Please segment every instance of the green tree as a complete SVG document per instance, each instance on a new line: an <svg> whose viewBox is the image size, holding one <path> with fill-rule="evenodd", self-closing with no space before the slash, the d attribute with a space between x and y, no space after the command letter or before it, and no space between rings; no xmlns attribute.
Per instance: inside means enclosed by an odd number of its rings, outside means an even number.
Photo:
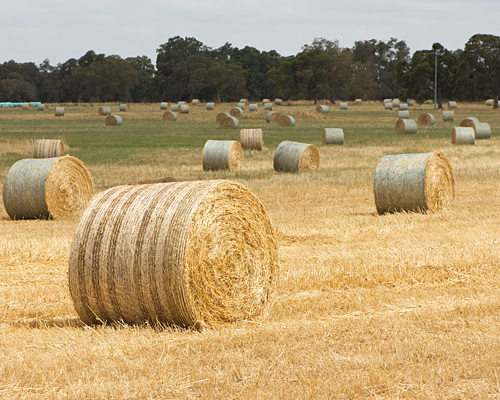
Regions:
<svg viewBox="0 0 500 400"><path fill-rule="evenodd" d="M154 97L153 88L153 81L155 73L155 68L150 58L146 56L138 56L136 57L130 57L125 59L125 62L133 68L137 73L138 84L130 89L130 94L135 102L139 102L152 101Z"/></svg>
<svg viewBox="0 0 500 400"><path fill-rule="evenodd" d="M34 86L30 83L25 81L22 76L16 73L10 73L8 79L0 80L0 101L5 102L21 102L36 101L36 90Z"/></svg>

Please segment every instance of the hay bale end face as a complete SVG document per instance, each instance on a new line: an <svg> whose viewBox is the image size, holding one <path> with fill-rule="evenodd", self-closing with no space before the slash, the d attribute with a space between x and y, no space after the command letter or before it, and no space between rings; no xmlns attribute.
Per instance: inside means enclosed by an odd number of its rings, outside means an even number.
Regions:
<svg viewBox="0 0 500 400"><path fill-rule="evenodd" d="M239 123L238 119L230 115L228 115L223 118L222 119L219 124L221 128L226 129L232 129L237 128L239 127Z"/></svg>
<svg viewBox="0 0 500 400"><path fill-rule="evenodd" d="M478 123L479 121L477 118L473 117L469 117L461 121L460 126L461 127L474 127L475 123Z"/></svg>
<svg viewBox="0 0 500 400"><path fill-rule="evenodd" d="M340 105L340 110L348 110L348 103L344 102L341 102Z"/></svg>
<svg viewBox="0 0 500 400"><path fill-rule="evenodd" d="M241 168L243 157L242 145L238 141L220 140L208 140L204 147L202 157L202 165L204 171L224 170L235 171Z"/></svg>
<svg viewBox="0 0 500 400"><path fill-rule="evenodd" d="M320 105L316 106L316 112L321 113L319 114L324 114L329 113L329 109L328 106L324 105Z"/></svg>
<svg viewBox="0 0 500 400"><path fill-rule="evenodd" d="M279 117L282 114L273 111L266 113L266 122L270 123L271 122L276 122Z"/></svg>
<svg viewBox="0 0 500 400"><path fill-rule="evenodd" d="M314 170L319 168L320 157L319 152L316 146L309 144L287 141L285 141L280 143L275 153L273 161L273 166L276 171L285 172L300 172L308 170Z"/></svg>
<svg viewBox="0 0 500 400"><path fill-rule="evenodd" d="M130 107L129 104L121 104L119 107L119 111L121 112L125 112L130 111Z"/></svg>
<svg viewBox="0 0 500 400"><path fill-rule="evenodd" d="M445 122L453 121L454 117L454 112L452 111L443 111L442 117Z"/></svg>
<svg viewBox="0 0 500 400"><path fill-rule="evenodd" d="M434 125L435 122L435 118L432 114L428 113L421 113L418 118L417 120L419 124L426 125Z"/></svg>
<svg viewBox="0 0 500 400"><path fill-rule="evenodd" d="M231 109L229 113L230 115L237 118L243 115L243 109L240 107L235 107Z"/></svg>
<svg viewBox="0 0 500 400"><path fill-rule="evenodd" d="M374 183L374 194L377 211L380 214L403 211L412 211L423 212L427 210L436 211L447 207L452 203L454 196L454 173L447 157L439 151L431 153L391 155L383 157L376 168Z"/></svg>
<svg viewBox="0 0 500 400"><path fill-rule="evenodd" d="M338 128L324 128L322 134L322 143L325 145L329 144L336 145L343 145L344 143L344 134L342 129Z"/></svg>
<svg viewBox="0 0 500 400"><path fill-rule="evenodd" d="M223 118L224 119L225 117L232 116L229 113L221 113L217 114L216 119L216 121L219 125Z"/></svg>
<svg viewBox="0 0 500 400"><path fill-rule="evenodd" d="M20 160L11 167L5 179L3 190L3 199L5 208L9 216L13 219L62 218L77 215L83 212L89 203L94 193L91 176L83 163L75 157L66 156L54 158L28 159Z"/></svg>
<svg viewBox="0 0 500 400"><path fill-rule="evenodd" d="M206 110L214 110L215 106L215 103L211 102L209 103L207 103L206 106Z"/></svg>
<svg viewBox="0 0 500 400"><path fill-rule="evenodd" d="M277 125L280 126L286 127L295 126L295 120L292 116L288 115L281 115L275 120L277 121Z"/></svg>
<svg viewBox="0 0 500 400"><path fill-rule="evenodd" d="M105 121L105 125L108 126L121 126L122 124L122 119L120 116L116 115L110 115L106 117Z"/></svg>
<svg viewBox="0 0 500 400"><path fill-rule="evenodd" d="M166 111L162 116L162 120L167 121L176 121L177 119L178 118L176 113L172 111Z"/></svg>
<svg viewBox="0 0 500 400"><path fill-rule="evenodd" d="M76 229L71 246L69 266L69 289L77 313L83 322L90 325L99 323L122 322L130 324L163 324L198 328L251 319L264 312L273 296L279 272L277 246L271 221L263 205L250 189L239 183L223 180L163 183L149 185L113 187L94 199L82 217Z"/></svg>
<svg viewBox="0 0 500 400"><path fill-rule="evenodd" d="M59 157L63 155L64 151L64 144L62 140L40 139L35 142L34 151L34 159L43 158L50 158Z"/></svg>
<svg viewBox="0 0 500 400"><path fill-rule="evenodd" d="M64 116L65 110L63 107L56 107L54 110L54 115L57 116Z"/></svg>
<svg viewBox="0 0 500 400"><path fill-rule="evenodd" d="M401 134L416 134L417 132L417 125L415 121L411 119L402 119L400 117L396 123L395 128L396 133Z"/></svg>
<svg viewBox="0 0 500 400"><path fill-rule="evenodd" d="M240 142L243 149L255 150L262 151L263 147L263 134L262 129L240 129Z"/></svg>
<svg viewBox="0 0 500 400"><path fill-rule="evenodd" d="M465 144L474 145L475 143L475 133L473 128L469 127L454 127L452 131L451 138L451 143L454 144Z"/></svg>

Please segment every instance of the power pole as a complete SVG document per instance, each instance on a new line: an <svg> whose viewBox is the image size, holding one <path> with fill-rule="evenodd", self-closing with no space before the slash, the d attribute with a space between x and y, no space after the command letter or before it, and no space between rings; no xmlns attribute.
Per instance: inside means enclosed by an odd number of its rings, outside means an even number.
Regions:
<svg viewBox="0 0 500 400"><path fill-rule="evenodd" d="M436 48L435 55L435 77L434 94L434 109L436 112L437 102L437 55L438 51Z"/></svg>

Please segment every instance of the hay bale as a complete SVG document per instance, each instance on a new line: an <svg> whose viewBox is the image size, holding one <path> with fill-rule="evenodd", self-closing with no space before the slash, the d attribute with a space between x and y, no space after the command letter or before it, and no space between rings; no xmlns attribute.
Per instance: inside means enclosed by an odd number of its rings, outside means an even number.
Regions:
<svg viewBox="0 0 500 400"><path fill-rule="evenodd" d="M163 110L167 110L168 106L168 102L162 102L160 105L160 109Z"/></svg>
<svg viewBox="0 0 500 400"><path fill-rule="evenodd" d="M202 159L203 159L202 164L204 171L215 170L227 170L231 171L240 170L243 158L243 153L241 144L237 141L225 140L208 140L205 145L203 150Z"/></svg>
<svg viewBox="0 0 500 400"><path fill-rule="evenodd" d="M409 111L407 110L403 110L405 111L399 111L398 114L399 118L402 119L409 119Z"/></svg>
<svg viewBox="0 0 500 400"><path fill-rule="evenodd" d="M408 110L408 104L406 103L400 103L399 106L399 110L401 111Z"/></svg>
<svg viewBox="0 0 500 400"><path fill-rule="evenodd" d="M239 117L243 115L243 109L240 107L235 107L230 110L229 114L234 117Z"/></svg>
<svg viewBox="0 0 500 400"><path fill-rule="evenodd" d="M130 111L130 107L129 104L121 104L119 107L119 111L121 112L125 112Z"/></svg>
<svg viewBox="0 0 500 400"><path fill-rule="evenodd" d="M329 109L328 106L324 105L320 105L316 106L316 112L321 113L319 114L324 114L329 113Z"/></svg>
<svg viewBox="0 0 500 400"><path fill-rule="evenodd" d="M34 159L45 158L50 158L59 157L63 155L64 151L64 144L62 140L40 139L35 142L34 149Z"/></svg>
<svg viewBox="0 0 500 400"><path fill-rule="evenodd" d="M185 105L188 103L185 101L178 101L178 105Z"/></svg>
<svg viewBox="0 0 500 400"><path fill-rule="evenodd" d="M457 103L454 101L449 101L448 103L448 107L451 111L451 109L456 109L457 107Z"/></svg>
<svg viewBox="0 0 500 400"><path fill-rule="evenodd" d="M268 123L277 121L277 120L281 114L273 111L266 113L266 122L268 122Z"/></svg>
<svg viewBox="0 0 500 400"><path fill-rule="evenodd" d="M58 116L64 116L65 111L64 107L55 107L54 111L54 115L57 117Z"/></svg>
<svg viewBox="0 0 500 400"><path fill-rule="evenodd" d="M354 100L355 104L360 104L364 101L360 98L358 98Z"/></svg>
<svg viewBox="0 0 500 400"><path fill-rule="evenodd" d="M412 99L407 99L407 106L413 106L414 104L414 100Z"/></svg>
<svg viewBox="0 0 500 400"><path fill-rule="evenodd" d="M107 115L111 115L111 108L106 106L100 106L98 110L98 115L102 115L103 116Z"/></svg>
<svg viewBox="0 0 500 400"><path fill-rule="evenodd" d="M474 145L475 143L475 133L473 128L469 127L454 127L452 131L451 138L451 143L454 144L465 144Z"/></svg>
<svg viewBox="0 0 500 400"><path fill-rule="evenodd" d="M273 106L271 102L268 102L264 104L264 109L268 111L271 111L273 108Z"/></svg>
<svg viewBox="0 0 500 400"><path fill-rule="evenodd" d="M282 141L279 145L275 153L273 163L274 168L276 171L289 172L299 172L307 170L314 170L319 168L320 157L318 149L315 145L288 141Z"/></svg>
<svg viewBox="0 0 500 400"><path fill-rule="evenodd" d="M395 128L396 133L401 134L416 134L417 132L417 125L415 120L409 119L403 119L399 118L396 123Z"/></svg>
<svg viewBox="0 0 500 400"><path fill-rule="evenodd" d="M207 103L206 106L206 110L214 110L215 106L215 103L211 102L209 103Z"/></svg>
<svg viewBox="0 0 500 400"><path fill-rule="evenodd" d="M105 125L108 126L121 126L122 124L122 118L118 115L110 115L106 117L105 121Z"/></svg>
<svg viewBox="0 0 500 400"><path fill-rule="evenodd" d="M198 105L200 104L200 100L198 99L193 99L191 102L192 105Z"/></svg>
<svg viewBox="0 0 500 400"><path fill-rule="evenodd" d="M221 128L226 129L232 129L237 128L239 127L239 123L238 119L230 115L228 116L226 116L221 120L219 124Z"/></svg>
<svg viewBox="0 0 500 400"><path fill-rule="evenodd" d="M245 98L244 99L240 99L239 102L240 103L244 103L245 106L248 106L249 104L249 100Z"/></svg>
<svg viewBox="0 0 500 400"><path fill-rule="evenodd" d="M23 103L21 107L24 110L30 110L32 108L31 104L27 103Z"/></svg>
<svg viewBox="0 0 500 400"><path fill-rule="evenodd" d="M429 113L421 113L418 118L417 120L419 124L428 125L434 125L435 121L435 119L433 115Z"/></svg>
<svg viewBox="0 0 500 400"><path fill-rule="evenodd" d="M348 103L344 102L341 102L340 105L340 110L347 110L348 108Z"/></svg>
<svg viewBox="0 0 500 400"><path fill-rule="evenodd" d="M237 107L241 108L243 111L245 108L245 103L243 102L241 102L237 104Z"/></svg>
<svg viewBox="0 0 500 400"><path fill-rule="evenodd" d="M433 104L433 100L427 99L429 100L425 100L423 103L423 104L428 105L429 104Z"/></svg>
<svg viewBox="0 0 500 400"><path fill-rule="evenodd" d="M257 109L257 104L249 104L249 111L252 112L257 111L258 107Z"/></svg>
<svg viewBox="0 0 500 400"><path fill-rule="evenodd" d="M226 117L232 116L228 113L219 113L219 115L218 113L216 117L216 121L219 125L221 121Z"/></svg>
<svg viewBox="0 0 500 400"><path fill-rule="evenodd" d="M444 208L450 205L454 196L454 173L447 157L438 150L431 153L390 155L383 157L376 168L374 183L374 193L377 212L381 214L390 212L409 211L423 212L427 210L436 211Z"/></svg>
<svg viewBox="0 0 500 400"><path fill-rule="evenodd" d="M47 109L47 105L43 104L39 104L37 107L37 110L40 111L46 111Z"/></svg>
<svg viewBox="0 0 500 400"><path fill-rule="evenodd" d="M189 105L185 104L180 104L178 108L178 112L180 112L182 114L188 114L190 109L189 110Z"/></svg>
<svg viewBox="0 0 500 400"><path fill-rule="evenodd" d="M393 99L392 103L393 107L397 108L399 107L400 101L398 98L394 98L396 99Z"/></svg>
<svg viewBox="0 0 500 400"><path fill-rule="evenodd" d="M461 127L470 127L474 128L475 123L478 123L479 121L477 118L473 117L469 117L461 121L460 126Z"/></svg>
<svg viewBox="0 0 500 400"><path fill-rule="evenodd" d="M275 105L282 105L282 99L280 99L276 98L275 101Z"/></svg>
<svg viewBox="0 0 500 400"><path fill-rule="evenodd" d="M179 104L175 104L171 105L171 111L177 112L179 109Z"/></svg>
<svg viewBox="0 0 500 400"><path fill-rule="evenodd" d="M9 216L13 219L58 218L68 217L83 212L92 198L94 191L91 176L83 163L75 157L65 156L64 157L31 159L24 159L17 162L11 167L5 179L3 190L3 199L5 208Z"/></svg>
<svg viewBox="0 0 500 400"><path fill-rule="evenodd" d="M240 142L243 149L255 150L262 151L263 147L263 134L262 129L240 129Z"/></svg>
<svg viewBox="0 0 500 400"><path fill-rule="evenodd" d="M392 110L393 108L393 103L391 102L387 102L385 103L384 104L385 110Z"/></svg>
<svg viewBox="0 0 500 400"><path fill-rule="evenodd" d="M177 115L175 112L171 111L166 111L162 116L162 120L167 121L176 121L177 119Z"/></svg>
<svg viewBox="0 0 500 400"><path fill-rule="evenodd" d="M392 100L387 98L383 100L383 104L385 105L387 103L392 103Z"/></svg>
<svg viewBox="0 0 500 400"><path fill-rule="evenodd" d="M322 134L322 142L324 145L328 144L339 145L343 145L344 143L344 134L342 129L338 128L324 128Z"/></svg>
<svg viewBox="0 0 500 400"><path fill-rule="evenodd" d="M476 122L473 127L475 134L475 139L481 140L484 139L490 139L491 137L491 129L489 124L488 123Z"/></svg>
<svg viewBox="0 0 500 400"><path fill-rule="evenodd" d="M278 127L279 126L285 126L283 127L295 126L295 120L292 116L286 115L281 115L276 119Z"/></svg>
<svg viewBox="0 0 500 400"><path fill-rule="evenodd" d="M271 102L270 99L266 99L268 98L262 100L263 105L264 104L270 103Z"/></svg>
<svg viewBox="0 0 500 400"><path fill-rule="evenodd" d="M444 122L449 121L453 121L454 116L454 112L452 111L443 111L442 117Z"/></svg>
<svg viewBox="0 0 500 400"><path fill-rule="evenodd" d="M254 318L264 312L273 296L278 276L278 259L277 246L271 221L263 205L250 189L239 183L225 180L163 183L147 185L114 187L102 193L94 199L82 217L76 229L71 248L69 266L69 288L76 312L84 323L91 325L99 323L162 324L198 328Z"/></svg>
<svg viewBox="0 0 500 400"><path fill-rule="evenodd" d="M493 106L494 102L494 99L489 99L485 101L485 105L488 106Z"/></svg>

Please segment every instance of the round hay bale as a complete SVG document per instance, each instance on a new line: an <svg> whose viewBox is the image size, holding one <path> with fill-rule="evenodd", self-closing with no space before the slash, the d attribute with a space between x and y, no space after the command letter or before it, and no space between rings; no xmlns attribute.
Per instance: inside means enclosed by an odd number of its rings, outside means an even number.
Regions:
<svg viewBox="0 0 500 400"><path fill-rule="evenodd" d="M433 100L427 99L429 100L425 100L423 103L423 104L428 105L429 104L433 104Z"/></svg>
<svg viewBox="0 0 500 400"><path fill-rule="evenodd" d="M243 149L255 150L262 151L263 145L263 133L262 129L240 129L240 142Z"/></svg>
<svg viewBox="0 0 500 400"><path fill-rule="evenodd" d="M404 110L408 110L408 104L406 103L400 103L399 106L399 110L404 111Z"/></svg>
<svg viewBox="0 0 500 400"><path fill-rule="evenodd" d="M316 112L321 113L319 114L324 114L329 113L329 109L328 106L324 105L317 105L316 108Z"/></svg>
<svg viewBox="0 0 500 400"><path fill-rule="evenodd" d="M31 104L27 103L23 103L21 107L24 110L30 110L32 108Z"/></svg>
<svg viewBox="0 0 500 400"><path fill-rule="evenodd" d="M232 129L237 128L239 127L239 123L238 119L230 115L228 116L226 116L221 120L219 124L221 128L226 129Z"/></svg>
<svg viewBox="0 0 500 400"><path fill-rule="evenodd" d="M385 103L384 104L385 110L392 110L393 108L393 103L391 102L387 102Z"/></svg>
<svg viewBox="0 0 500 400"><path fill-rule="evenodd" d="M407 106L413 106L414 104L414 100L412 99L407 99Z"/></svg>
<svg viewBox="0 0 500 400"><path fill-rule="evenodd" d="M106 117L105 121L105 125L108 126L121 126L122 124L122 118L118 115L110 115Z"/></svg>
<svg viewBox="0 0 500 400"><path fill-rule="evenodd" d="M91 176L83 163L75 157L66 156L54 158L24 159L16 162L10 169L5 179L3 190L3 199L5 208L9 216L13 219L60 218L76 215L84 211L93 196L94 192Z"/></svg>
<svg viewBox="0 0 500 400"><path fill-rule="evenodd" d="M202 165L204 171L215 170L227 170L231 171L240 170L243 158L243 153L241 144L237 141L225 140L208 140L204 147L202 157Z"/></svg>
<svg viewBox="0 0 500 400"><path fill-rule="evenodd" d="M347 110L348 108L348 103L344 102L341 102L340 105L340 110Z"/></svg>
<svg viewBox="0 0 500 400"><path fill-rule="evenodd" d="M277 246L272 225L263 205L250 189L239 183L225 180L163 183L157 184L113 187L96 197L85 212L76 229L71 246L68 277L70 293L77 313L83 322L89 325L113 322L133 324L162 324L199 328L253 318L264 312L273 296L279 271Z"/></svg>
<svg viewBox="0 0 500 400"><path fill-rule="evenodd" d="M198 99L193 99L191 102L192 105L198 105L200 104L200 100Z"/></svg>
<svg viewBox="0 0 500 400"><path fill-rule="evenodd" d="M37 106L37 110L40 111L45 111L47 110L47 106L44 104L40 104Z"/></svg>
<svg viewBox="0 0 500 400"><path fill-rule="evenodd" d="M461 121L460 126L461 127L470 127L474 128L475 123L479 123L479 121L477 118L473 117L469 117Z"/></svg>
<svg viewBox="0 0 500 400"><path fill-rule="evenodd" d="M402 119L400 117L396 123L395 128L396 133L401 134L416 134L417 132L417 125L415 121L411 119Z"/></svg>
<svg viewBox="0 0 500 400"><path fill-rule="evenodd" d="M264 109L268 111L271 111L273 108L273 106L271 102L266 102L268 103L264 103Z"/></svg>
<svg viewBox="0 0 500 400"><path fill-rule="evenodd" d="M435 122L435 118L432 114L428 113L421 113L418 118L417 120L419 124L428 125L434 125Z"/></svg>
<svg viewBox="0 0 500 400"><path fill-rule="evenodd" d="M111 113L111 108L106 106L100 106L98 110L98 115L103 115L101 116L110 115Z"/></svg>
<svg viewBox="0 0 500 400"><path fill-rule="evenodd" d="M228 113L219 113L219 115L218 113L216 117L216 121L219 125L221 121L226 117L232 116Z"/></svg>
<svg viewBox="0 0 500 400"><path fill-rule="evenodd" d="M57 117L58 116L64 116L65 111L64 107L55 107L54 111L54 115Z"/></svg>
<svg viewBox="0 0 500 400"><path fill-rule="evenodd" d="M288 141L282 141L279 145L275 153L273 163L274 169L277 171L290 172L299 172L307 170L314 170L319 168L320 157L318 149L315 145Z"/></svg>
<svg viewBox="0 0 500 400"><path fill-rule="evenodd" d="M399 107L400 101L398 98L394 98L396 99L393 99L392 103L393 107L397 108Z"/></svg>
<svg viewBox="0 0 500 400"><path fill-rule="evenodd" d="M494 99L489 99L485 101L485 105L488 106L493 106L494 102Z"/></svg>
<svg viewBox="0 0 500 400"><path fill-rule="evenodd" d="M257 105L258 104L249 104L249 111L252 112L256 111L258 110Z"/></svg>
<svg viewBox="0 0 500 400"><path fill-rule="evenodd" d="M282 99L277 99L279 98L275 99L275 105L282 105Z"/></svg>
<svg viewBox="0 0 500 400"><path fill-rule="evenodd" d="M454 144L465 144L474 145L475 143L475 133L473 128L469 127L454 127L452 131L451 138L451 143Z"/></svg>
<svg viewBox="0 0 500 400"><path fill-rule="evenodd" d="M48 158L61 157L64 152L64 144L62 140L40 139L35 142L34 149L34 159L44 158Z"/></svg>
<svg viewBox="0 0 500 400"><path fill-rule="evenodd" d="M281 115L276 119L278 127L279 126L285 126L283 127L295 126L295 120L292 116L286 115Z"/></svg>
<svg viewBox="0 0 500 400"><path fill-rule="evenodd" d="M443 111L442 117L445 122L449 121L453 121L454 116L454 112L452 111Z"/></svg>
<svg viewBox="0 0 500 400"><path fill-rule="evenodd" d="M176 121L177 119L177 115L175 112L171 111L167 111L162 115L162 119L165 121Z"/></svg>
<svg viewBox="0 0 500 400"><path fill-rule="evenodd" d="M266 122L268 122L268 123L277 121L277 120L281 114L273 111L266 113Z"/></svg>
<svg viewBox="0 0 500 400"><path fill-rule="evenodd" d="M344 143L344 134L342 129L338 128L324 128L322 134L322 142L324 145L328 144L339 145L343 145Z"/></svg>
<svg viewBox="0 0 500 400"><path fill-rule="evenodd" d="M451 109L456 109L457 107L457 103L454 101L449 101L448 103L448 107L451 111Z"/></svg>
<svg viewBox="0 0 500 400"><path fill-rule="evenodd" d="M268 98L262 100L263 105L264 104L270 103L271 102L270 99L266 99Z"/></svg>
<svg viewBox="0 0 500 400"><path fill-rule="evenodd" d="M171 107L171 111L177 112L179 109L179 104L172 104Z"/></svg>
<svg viewBox="0 0 500 400"><path fill-rule="evenodd" d="M240 109L244 110L246 105L245 104L244 102L241 102L237 104L237 107L242 108Z"/></svg>
<svg viewBox="0 0 500 400"><path fill-rule="evenodd" d="M129 104L121 104L119 107L119 111L121 112L125 112L130 111L130 107Z"/></svg>
<svg viewBox="0 0 500 400"><path fill-rule="evenodd" d="M249 100L245 98L246 99L241 99L240 98L239 103L244 103L245 106L248 106L249 104Z"/></svg>
<svg viewBox="0 0 500 400"><path fill-rule="evenodd" d="M241 117L239 116L243 115L243 109L240 107L235 107L230 110L229 114L234 117Z"/></svg>
<svg viewBox="0 0 500 400"><path fill-rule="evenodd" d="M189 105L185 104L180 104L178 108L178 111L182 114L188 114L189 112Z"/></svg>
<svg viewBox="0 0 500 400"><path fill-rule="evenodd" d="M185 105L188 103L185 101L178 101L178 105Z"/></svg>
<svg viewBox="0 0 500 400"><path fill-rule="evenodd" d="M163 110L167 110L168 106L168 102L162 102L160 105L160 109Z"/></svg>
<svg viewBox="0 0 500 400"><path fill-rule="evenodd" d="M383 157L376 168L374 183L374 193L377 212L381 214L390 212L409 211L423 212L427 210L436 211L444 208L450 205L454 196L454 173L447 157L438 150L431 153L390 155Z"/></svg>
<svg viewBox="0 0 500 400"><path fill-rule="evenodd" d="M383 104L385 105L387 103L392 103L391 99L386 98L386 99L383 100Z"/></svg>
<svg viewBox="0 0 500 400"><path fill-rule="evenodd" d="M402 119L409 119L409 111L407 110L402 110L404 111L399 111L398 114L399 118Z"/></svg>
<svg viewBox="0 0 500 400"><path fill-rule="evenodd" d="M484 139L490 139L491 137L491 129L489 124L488 123L476 122L473 127L475 134L475 139L481 140Z"/></svg>
<svg viewBox="0 0 500 400"><path fill-rule="evenodd" d="M364 101L360 98L356 98L358 99L355 99L355 103L358 104L362 103Z"/></svg>
<svg viewBox="0 0 500 400"><path fill-rule="evenodd" d="M215 106L215 103L211 102L209 103L207 103L206 106L206 110L214 110Z"/></svg>

